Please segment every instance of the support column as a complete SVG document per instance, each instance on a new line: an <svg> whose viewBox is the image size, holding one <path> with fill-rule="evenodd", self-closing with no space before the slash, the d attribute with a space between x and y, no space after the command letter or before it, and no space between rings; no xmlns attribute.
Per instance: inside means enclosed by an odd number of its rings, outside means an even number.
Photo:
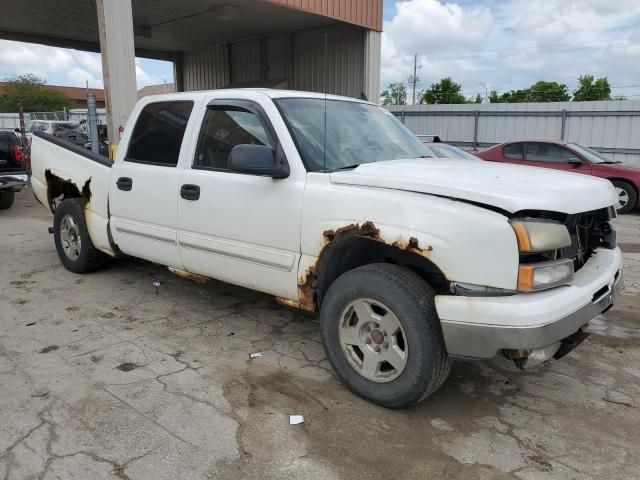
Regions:
<svg viewBox="0 0 640 480"><path fill-rule="evenodd" d="M174 54L173 63L174 68L174 72L175 92L181 92L185 91L184 86L184 70L183 55L180 51Z"/></svg>
<svg viewBox="0 0 640 480"><path fill-rule="evenodd" d="M365 72L364 79L364 93L369 101L378 103L380 95L380 80L381 58L381 32L370 30L365 30L364 48L365 56L364 68Z"/></svg>
<svg viewBox="0 0 640 480"><path fill-rule="evenodd" d="M124 125L137 100L137 95L135 65L135 51L131 0L96 0L97 13L106 102L108 132L110 145L117 145L119 141L119 127Z"/></svg>

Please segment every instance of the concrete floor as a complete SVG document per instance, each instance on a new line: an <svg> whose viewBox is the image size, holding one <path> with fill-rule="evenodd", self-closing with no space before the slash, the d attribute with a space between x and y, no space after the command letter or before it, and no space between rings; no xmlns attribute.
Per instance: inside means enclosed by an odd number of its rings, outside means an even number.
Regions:
<svg viewBox="0 0 640 480"><path fill-rule="evenodd" d="M334 379L320 343L317 319L279 305L268 296L213 281L202 285L173 275L159 266L135 260L116 261L98 273L82 276L63 270L47 230L52 216L24 190L11 210L0 214L0 479L86 479L331 478L551 479L638 479L640 469L640 215L619 218L619 239L625 251L626 290L613 311L593 322L591 337L572 355L523 374L504 359L483 363L456 363L444 388L418 406L404 411L383 410L352 395ZM287 422L290 414L304 414L305 424L292 426ZM163 281L157 296L151 284L153 275ZM263 352L261 359L249 360L251 352Z"/></svg>

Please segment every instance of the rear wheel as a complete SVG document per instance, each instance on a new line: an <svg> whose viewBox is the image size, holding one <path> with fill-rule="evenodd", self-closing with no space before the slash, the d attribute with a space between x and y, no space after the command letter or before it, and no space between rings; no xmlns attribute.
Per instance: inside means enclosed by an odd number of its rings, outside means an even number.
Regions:
<svg viewBox="0 0 640 480"><path fill-rule="evenodd" d="M57 253L65 268L75 273L86 273L99 269L104 263L107 256L95 248L91 240L86 224L84 211L85 201L79 198L71 198L63 201L57 206L54 216L54 237Z"/></svg>
<svg viewBox="0 0 640 480"><path fill-rule="evenodd" d="M618 203L614 206L619 213L627 213L634 209L637 203L637 192L634 187L629 182L614 180L613 184L618 194Z"/></svg>
<svg viewBox="0 0 640 480"><path fill-rule="evenodd" d="M15 192L12 190L3 190L5 191L0 191L0 209L8 209L13 205L15 198Z"/></svg>
<svg viewBox="0 0 640 480"><path fill-rule="evenodd" d="M373 264L357 268L342 275L331 285L323 301L321 311L321 334L328 358L340 380L357 395L384 407L401 408L417 403L437 390L448 376L450 365L434 303L434 292L426 282L410 270L391 264Z"/></svg>

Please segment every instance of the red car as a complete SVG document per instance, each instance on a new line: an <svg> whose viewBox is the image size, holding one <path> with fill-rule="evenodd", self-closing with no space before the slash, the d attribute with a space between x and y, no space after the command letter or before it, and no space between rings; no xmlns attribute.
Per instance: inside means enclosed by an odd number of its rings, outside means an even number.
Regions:
<svg viewBox="0 0 640 480"><path fill-rule="evenodd" d="M638 193L640 189L640 167L621 164L622 162L609 160L594 150L577 144L557 141L518 141L499 144L479 152L472 152L477 156L485 160L523 165L543 167L596 176L610 180L614 184L619 196L619 201L616 208L619 213L628 213L638 205Z"/></svg>

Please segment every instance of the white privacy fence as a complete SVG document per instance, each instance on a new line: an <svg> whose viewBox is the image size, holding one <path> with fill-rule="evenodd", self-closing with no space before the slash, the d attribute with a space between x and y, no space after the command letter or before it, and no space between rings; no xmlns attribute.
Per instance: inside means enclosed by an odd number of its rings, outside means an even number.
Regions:
<svg viewBox="0 0 640 480"><path fill-rule="evenodd" d="M20 124L19 119L19 114L15 113L0 113L0 129L11 129L18 128Z"/></svg>
<svg viewBox="0 0 640 480"><path fill-rule="evenodd" d="M445 142L466 147L479 148L506 141L521 140L562 140L579 143L594 148L612 159L640 165L640 101L619 101L527 103L513 104L484 104L396 106L388 108L416 134L436 134Z"/></svg>

